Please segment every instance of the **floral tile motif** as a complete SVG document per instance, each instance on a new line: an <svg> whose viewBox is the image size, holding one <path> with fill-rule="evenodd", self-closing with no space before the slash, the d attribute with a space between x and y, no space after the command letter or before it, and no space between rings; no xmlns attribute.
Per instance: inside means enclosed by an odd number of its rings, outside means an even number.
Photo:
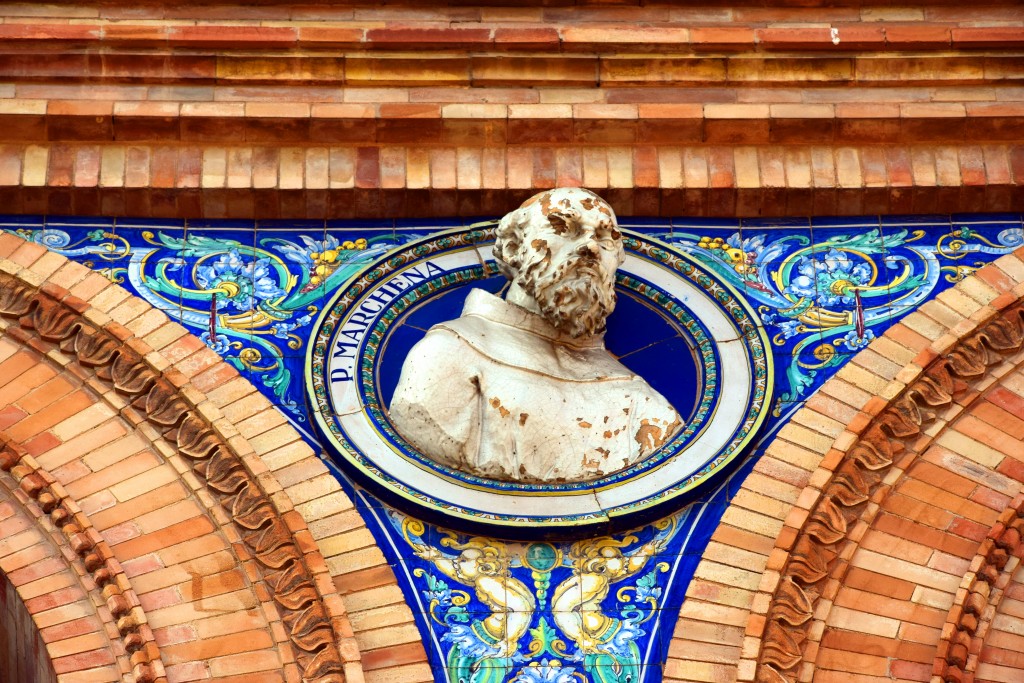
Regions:
<svg viewBox="0 0 1024 683"><path fill-rule="evenodd" d="M901 221L878 221L846 219L814 222L805 232L788 225L772 228L745 223L741 231L687 232L676 230L660 237L720 273L756 303L773 342L780 369L780 382L790 386L777 394L778 404L806 398L830 374L900 317L996 257L1024 244L1021 224L980 217L953 222L931 216Z"/></svg>
<svg viewBox="0 0 1024 683"><path fill-rule="evenodd" d="M774 410L746 457L710 490L698 490L686 505L641 528L597 537L558 542L542 538L520 541L475 536L411 518L355 487L332 465L394 569L418 623L438 681L457 683L652 683L659 680L675 620L700 557L730 500L768 442L801 404L856 353L903 316L989 262L1024 243L1019 214L762 220L621 218L623 224L691 256L723 278L756 308L770 339L777 374ZM467 221L200 221L0 216L0 227L91 267L143 298L194 333L250 379L312 443L302 381L307 338L329 295L371 260L406 242ZM641 368L656 367L658 359L641 355L646 345L621 340ZM671 353L670 339L651 347Z"/></svg>

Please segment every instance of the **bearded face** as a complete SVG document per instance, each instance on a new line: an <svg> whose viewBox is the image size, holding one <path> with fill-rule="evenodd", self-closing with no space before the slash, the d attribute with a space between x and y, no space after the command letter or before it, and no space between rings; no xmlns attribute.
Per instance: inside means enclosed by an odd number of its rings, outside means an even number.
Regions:
<svg viewBox="0 0 1024 683"><path fill-rule="evenodd" d="M614 271L609 271L596 256L574 254L555 261L549 249L545 248L529 254L516 276L516 281L537 303L544 318L558 330L575 338L597 334L604 332L607 318L615 307L616 301Z"/></svg>

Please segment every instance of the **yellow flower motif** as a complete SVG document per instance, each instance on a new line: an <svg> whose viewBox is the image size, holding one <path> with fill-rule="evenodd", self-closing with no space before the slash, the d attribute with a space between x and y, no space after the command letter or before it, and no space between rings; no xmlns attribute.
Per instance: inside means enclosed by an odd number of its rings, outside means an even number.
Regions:
<svg viewBox="0 0 1024 683"><path fill-rule="evenodd" d="M356 251L366 249L368 243L365 238L360 238L354 241L348 240L341 243L339 248L327 249L322 252L311 252L309 255L313 262L311 270L310 284L314 286L319 284L329 276L340 265L340 261L344 260L344 251Z"/></svg>

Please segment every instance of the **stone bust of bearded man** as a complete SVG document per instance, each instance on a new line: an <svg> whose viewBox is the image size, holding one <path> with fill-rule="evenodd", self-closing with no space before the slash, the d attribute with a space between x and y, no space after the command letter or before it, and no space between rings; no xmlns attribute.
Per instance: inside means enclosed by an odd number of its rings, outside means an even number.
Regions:
<svg viewBox="0 0 1024 683"><path fill-rule="evenodd" d="M612 207L588 189L564 188L540 193L500 220L493 256L510 282L504 299L480 289L471 290L460 318L434 325L407 355L389 412L396 429L423 454L441 464L484 478L523 482L578 482L604 476L645 459L678 431L681 420L675 409L640 377L632 373L604 348L605 321L615 306L615 272L624 259L622 240Z"/></svg>

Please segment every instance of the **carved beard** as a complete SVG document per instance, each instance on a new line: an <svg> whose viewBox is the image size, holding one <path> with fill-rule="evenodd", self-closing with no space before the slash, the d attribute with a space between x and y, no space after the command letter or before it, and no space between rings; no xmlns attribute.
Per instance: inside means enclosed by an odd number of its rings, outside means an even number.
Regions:
<svg viewBox="0 0 1024 683"><path fill-rule="evenodd" d="M596 258L577 256L556 266L550 265L550 252L546 251L540 258L519 271L516 279L520 285L537 303L544 318L558 330L576 338L605 332L607 318L615 307L614 273L607 272Z"/></svg>

